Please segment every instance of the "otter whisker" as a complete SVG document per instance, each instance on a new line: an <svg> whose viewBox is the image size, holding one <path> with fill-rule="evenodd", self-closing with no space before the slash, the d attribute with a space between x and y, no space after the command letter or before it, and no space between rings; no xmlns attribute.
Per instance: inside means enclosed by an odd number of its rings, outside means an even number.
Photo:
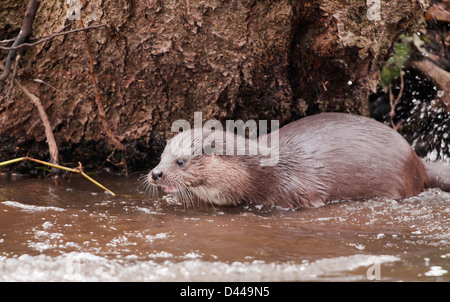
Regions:
<svg viewBox="0 0 450 302"><path fill-rule="evenodd" d="M155 194L157 191L155 187L156 186L149 182L147 175L142 175L138 180L140 183L136 190L138 190L142 189L143 190L145 195L148 196L154 197L156 194Z"/></svg>
<svg viewBox="0 0 450 302"><path fill-rule="evenodd" d="M184 188L183 188L181 183L177 183L176 185L177 193L176 191L177 199L183 204L184 208L185 210L186 208L186 203L187 195Z"/></svg>
<svg viewBox="0 0 450 302"><path fill-rule="evenodd" d="M148 196L152 196L150 197L155 198L159 197L158 190L157 186L153 185L149 183L146 187L145 190L145 194Z"/></svg>
<svg viewBox="0 0 450 302"><path fill-rule="evenodd" d="M214 202L211 197L205 190L202 186L197 187L204 193L202 194L204 198L199 198L203 200L206 207L208 207L208 202L211 205L214 211L216 210L214 206Z"/></svg>
<svg viewBox="0 0 450 302"><path fill-rule="evenodd" d="M136 189L137 190L139 190L143 188L145 191L145 189L149 182L148 181L147 175L141 175L138 179L138 183L139 183Z"/></svg>
<svg viewBox="0 0 450 302"><path fill-rule="evenodd" d="M185 205L187 205L189 208L189 204L192 204L192 207L194 207L194 200L192 192L187 185L183 183L179 183L179 191L182 192L183 196L183 201L186 200Z"/></svg>
<svg viewBox="0 0 450 302"><path fill-rule="evenodd" d="M190 195L190 191L186 188L180 186L180 189L179 189L182 195L182 199L184 207L184 209L190 208L189 207L192 202L192 196Z"/></svg>
<svg viewBox="0 0 450 302"><path fill-rule="evenodd" d="M178 200L186 206L186 202L190 200L192 198L188 195L189 191L185 188L185 185L177 180L167 180L167 185L171 188L175 189L174 192L173 192L177 200Z"/></svg>

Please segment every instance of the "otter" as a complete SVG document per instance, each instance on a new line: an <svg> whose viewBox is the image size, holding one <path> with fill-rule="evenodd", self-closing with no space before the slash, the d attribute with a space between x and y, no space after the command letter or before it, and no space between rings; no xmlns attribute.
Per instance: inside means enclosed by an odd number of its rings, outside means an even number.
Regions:
<svg viewBox="0 0 450 302"><path fill-rule="evenodd" d="M265 156L260 152L242 155L218 153L224 149L227 141L233 141L233 148L235 152L240 145L250 146L253 141L226 131L214 131L196 136L193 130L184 131L169 140L161 156L161 162L147 175L147 181L152 187L176 194L182 200L191 200L195 197L215 205L236 205L244 203L261 204L291 208L318 207L334 201L345 200L361 200L377 197L392 199L401 199L416 195L428 188L437 187L450 192L450 167L426 162L420 159L409 144L401 135L391 128L370 118L344 113L323 113L306 117L288 124L278 130L278 157L275 164L261 165L261 159ZM209 139L210 153L198 149L201 144L197 144L199 139ZM273 133L269 133L265 138L269 142ZM192 152L186 150L196 146Z"/></svg>

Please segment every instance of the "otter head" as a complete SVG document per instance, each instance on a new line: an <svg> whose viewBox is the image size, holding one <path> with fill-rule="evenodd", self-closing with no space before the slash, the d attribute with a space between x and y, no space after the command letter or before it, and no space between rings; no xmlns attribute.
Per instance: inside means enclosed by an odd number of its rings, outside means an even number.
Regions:
<svg viewBox="0 0 450 302"><path fill-rule="evenodd" d="M238 187L244 189L246 174L241 162L237 162L236 157L225 154L225 141L232 135L233 139L238 136L221 131L215 131L204 133L193 130L187 130L177 135L168 142L161 156L160 163L147 175L147 181L153 188L158 187L167 192L173 193L184 202L193 202L194 196L211 204L234 205L241 202L238 193Z"/></svg>

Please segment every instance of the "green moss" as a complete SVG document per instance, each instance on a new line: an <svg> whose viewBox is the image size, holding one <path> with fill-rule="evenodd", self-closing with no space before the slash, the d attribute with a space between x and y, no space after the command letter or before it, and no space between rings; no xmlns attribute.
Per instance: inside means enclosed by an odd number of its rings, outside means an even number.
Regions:
<svg viewBox="0 0 450 302"><path fill-rule="evenodd" d="M396 78L400 76L400 72L404 66L407 59L410 53L409 45L408 40L408 35L403 34L399 37L399 41L394 48L395 54L388 59L382 69L380 76L381 80L380 81L381 86L387 88L392 82Z"/></svg>

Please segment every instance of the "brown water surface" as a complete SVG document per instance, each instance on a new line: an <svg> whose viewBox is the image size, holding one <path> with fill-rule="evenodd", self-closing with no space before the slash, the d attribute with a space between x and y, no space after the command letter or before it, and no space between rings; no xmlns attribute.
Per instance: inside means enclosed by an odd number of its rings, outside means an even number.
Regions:
<svg viewBox="0 0 450 302"><path fill-rule="evenodd" d="M71 182L56 186L51 180L7 177L0 178L0 280L39 281L283 281L323 280L346 281L376 279L384 281L450 281L450 194L437 190L429 190L416 197L399 201L379 199L341 202L318 208L297 211L264 208L256 206L222 207L200 206L187 208L168 194L154 201L139 189L138 177L96 177L100 182L122 196L112 197L77 175L73 175Z"/></svg>

